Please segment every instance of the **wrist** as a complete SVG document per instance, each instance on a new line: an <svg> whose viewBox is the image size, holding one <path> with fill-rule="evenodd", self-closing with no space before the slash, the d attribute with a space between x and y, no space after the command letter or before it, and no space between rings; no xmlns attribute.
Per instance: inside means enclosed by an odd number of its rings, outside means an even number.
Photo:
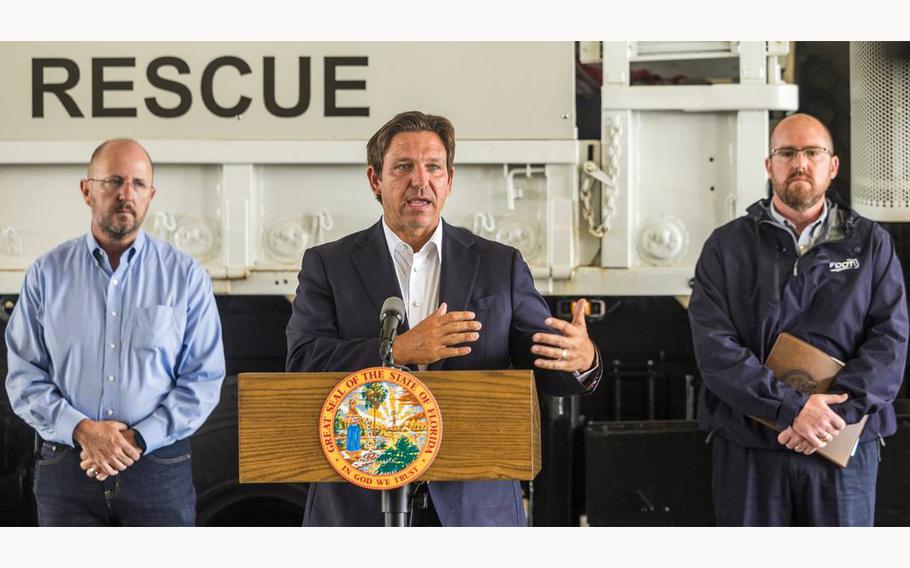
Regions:
<svg viewBox="0 0 910 568"><path fill-rule="evenodd" d="M594 353L592 353L591 356L584 369L581 369L580 372L587 372L591 370L595 367L596 359L596 357Z"/></svg>
<svg viewBox="0 0 910 568"><path fill-rule="evenodd" d="M74 442L82 446L86 428L90 427L91 420L87 418L84 418L77 423L73 430L72 434L72 438Z"/></svg>
<svg viewBox="0 0 910 568"><path fill-rule="evenodd" d="M598 352L596 348L592 346L592 347L589 361L586 368L580 372L585 373L592 371L597 367L599 363Z"/></svg>
<svg viewBox="0 0 910 568"><path fill-rule="evenodd" d="M392 347L391 354L393 359L396 364L407 365L411 363L407 350L406 346L398 341L396 341Z"/></svg>

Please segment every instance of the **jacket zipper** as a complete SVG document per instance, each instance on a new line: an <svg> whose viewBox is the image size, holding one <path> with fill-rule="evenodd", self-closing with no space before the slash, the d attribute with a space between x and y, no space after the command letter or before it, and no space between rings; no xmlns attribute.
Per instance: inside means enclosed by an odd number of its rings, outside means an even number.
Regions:
<svg viewBox="0 0 910 568"><path fill-rule="evenodd" d="M775 222L767 219L763 219L758 222L763 224L767 224L779 230L785 231L791 238L793 242L794 246L794 251L798 251L798 242L795 236L792 231L786 228L781 226ZM793 266L793 275L795 278L798 274L798 263L801 256L797 252L797 256Z"/></svg>
<svg viewBox="0 0 910 568"><path fill-rule="evenodd" d="M798 277L798 264L800 259L817 246L818 246L828 243L835 243L846 239L846 235L835 239L830 239L820 243L817 241L811 245L801 254L797 253L797 257L793 266L793 276ZM794 250L798 252L798 242L796 237L792 231L786 228L781 226L775 222L767 219L763 219L758 222L768 224L775 228L786 232L791 238L794 244Z"/></svg>

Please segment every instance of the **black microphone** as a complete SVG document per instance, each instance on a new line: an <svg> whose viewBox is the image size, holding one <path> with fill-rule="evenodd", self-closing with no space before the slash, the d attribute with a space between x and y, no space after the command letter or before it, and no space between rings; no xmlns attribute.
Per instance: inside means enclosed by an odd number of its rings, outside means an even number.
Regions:
<svg viewBox="0 0 910 568"><path fill-rule="evenodd" d="M384 302L380 311L380 318L381 325L379 355L382 363L392 363L391 355L392 345L396 337L398 326L403 322L405 315L405 308L403 300L398 297L388 297Z"/></svg>

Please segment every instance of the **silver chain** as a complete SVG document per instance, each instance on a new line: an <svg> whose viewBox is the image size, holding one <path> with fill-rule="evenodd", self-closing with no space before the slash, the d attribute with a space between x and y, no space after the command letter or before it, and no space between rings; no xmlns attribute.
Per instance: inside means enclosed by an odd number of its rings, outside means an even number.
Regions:
<svg viewBox="0 0 910 568"><path fill-rule="evenodd" d="M615 123L611 123L607 129L609 141L609 158L605 172L599 169L593 161L587 161L582 165L585 176L580 188L580 197L582 204L582 215L586 221L588 232L599 239L612 229L612 221L616 211L617 181L619 170L619 142L620 129ZM593 194L592 189L595 181L600 182L602 187L601 196L602 201L601 214L601 223L595 224L594 208L592 204Z"/></svg>

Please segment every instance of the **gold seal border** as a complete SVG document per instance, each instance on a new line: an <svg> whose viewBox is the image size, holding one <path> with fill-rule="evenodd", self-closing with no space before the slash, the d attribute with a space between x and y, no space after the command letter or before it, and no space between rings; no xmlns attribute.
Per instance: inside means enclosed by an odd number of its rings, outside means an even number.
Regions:
<svg viewBox="0 0 910 568"><path fill-rule="evenodd" d="M352 373L341 380L327 396L320 411L318 429L321 449L332 468L342 479L362 488L374 490L385 490L394 489L416 480L428 469L435 459L441 446L443 430L442 418L437 401L430 390L412 374L392 368L382 367L370 367ZM374 475L362 472L351 466L342 456L334 441L334 418L343 399L354 390L362 386L374 382L387 382L401 386L419 401L427 417L428 425L427 442L417 459L408 466L406 470L390 474ZM432 428L434 418L436 423L436 429Z"/></svg>

